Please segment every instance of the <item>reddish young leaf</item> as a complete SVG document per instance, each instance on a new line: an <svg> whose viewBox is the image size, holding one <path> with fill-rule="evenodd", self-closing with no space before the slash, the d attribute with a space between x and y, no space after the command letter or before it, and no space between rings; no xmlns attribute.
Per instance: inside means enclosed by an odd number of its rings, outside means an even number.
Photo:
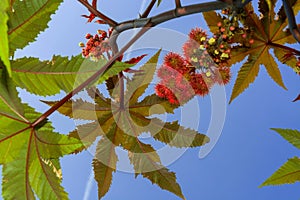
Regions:
<svg viewBox="0 0 300 200"><path fill-rule="evenodd" d="M88 18L88 22L87 20L88 23L93 21L95 19L96 15L92 13L91 12L89 16L85 15L80 15L83 17ZM95 8L96 10L97 6L97 0L93 0L92 3L93 8Z"/></svg>
<svg viewBox="0 0 300 200"><path fill-rule="evenodd" d="M87 20L88 24L90 22L92 22L95 17L95 16L92 12L89 16L85 15L80 15L83 17L88 18L88 22Z"/></svg>
<svg viewBox="0 0 300 200"><path fill-rule="evenodd" d="M292 101L295 102L300 100L300 94Z"/></svg>
<svg viewBox="0 0 300 200"><path fill-rule="evenodd" d="M96 20L95 23L102 24L106 24L106 22L102 20Z"/></svg>
<svg viewBox="0 0 300 200"><path fill-rule="evenodd" d="M125 61L125 63L132 64L136 64L146 56L147 56L147 54L143 54L143 55L133 58L129 59L131 60Z"/></svg>

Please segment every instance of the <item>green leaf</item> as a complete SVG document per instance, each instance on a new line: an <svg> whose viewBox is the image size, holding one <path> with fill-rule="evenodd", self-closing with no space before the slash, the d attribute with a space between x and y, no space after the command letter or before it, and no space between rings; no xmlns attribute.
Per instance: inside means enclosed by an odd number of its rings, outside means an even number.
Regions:
<svg viewBox="0 0 300 200"><path fill-rule="evenodd" d="M112 182L112 175L116 170L116 164L118 159L115 150L115 145L110 140L106 138L102 138L98 143L96 152L95 156L93 160L93 166L95 178L98 184L98 198L101 199L108 191Z"/></svg>
<svg viewBox="0 0 300 200"><path fill-rule="evenodd" d="M41 155L43 150L38 147L38 143L41 142L36 139L32 138L31 141L31 145L27 146L31 149L30 156L30 160L31 162L29 170L29 178L31 187L32 187L39 199L43 199L44 198L56 200L57 199L68 199L68 196L64 189L61 185L61 180L53 170L51 166L47 165ZM54 154L53 157L57 157Z"/></svg>
<svg viewBox="0 0 300 200"><path fill-rule="evenodd" d="M15 160L4 165L3 164L2 175L2 196L5 200L18 199L22 199L31 200L35 199L32 189L30 185L28 173L28 169L29 167L27 161L29 161L23 158L26 158L27 153L25 149L23 149Z"/></svg>
<svg viewBox="0 0 300 200"><path fill-rule="evenodd" d="M155 132L155 130L151 128L150 131L154 138L155 139L159 141L167 144L171 146L180 148L185 147L197 147L202 146L209 142L209 138L205 135L204 134L200 134L196 131L189 129L187 129L179 125L178 122L167 123L163 123L162 121L155 119L153 119L152 123L157 125L159 127L163 127L159 132Z"/></svg>
<svg viewBox="0 0 300 200"><path fill-rule="evenodd" d="M300 149L300 132L297 130L287 129L271 128L271 130L273 130L280 134L280 135L290 143L296 147L296 148Z"/></svg>
<svg viewBox="0 0 300 200"><path fill-rule="evenodd" d="M94 160L93 165L96 176L94 177L98 183L98 187L99 199L106 194L111 183L112 173L115 168L116 157L113 149L119 146L128 151L128 155L136 175L141 174L146 178L163 189L171 192L184 199L181 189L176 180L175 174L162 165L159 155L151 145L143 143L138 137L143 133L150 132L153 138L174 147L196 147L201 146L208 142L209 138L202 134L190 129L186 129L178 124L178 122L165 123L160 120L153 117L154 114L173 113L177 106L171 105L166 101L152 94L143 98L141 98L152 80L157 65L159 52L158 52L142 67L142 71L147 71L147 74L136 74L132 80L127 80L126 91L123 99L121 91L125 91L121 84L113 84L114 91L113 98L105 98L99 91L92 88L87 90L90 97L94 99L94 103L87 102L83 100L73 100L66 103L57 111L75 119L91 120L94 122L77 126L76 130L71 133L69 136L93 143L100 135L101 139L97 147L97 154L100 159ZM56 102L45 102L51 106ZM112 162L110 166L104 164Z"/></svg>
<svg viewBox="0 0 300 200"><path fill-rule="evenodd" d="M81 141L67 136L54 133L51 124L46 122L42 127L32 127L30 123L35 120L41 115L23 103L24 113L21 119L12 117L7 115L0 115L0 163L3 164L3 192L3 197L6 199L35 199L35 195L40 199L48 198L46 199L67 199L67 194L60 185L61 181L60 165L58 158L76 151L84 146Z"/></svg>
<svg viewBox="0 0 300 200"><path fill-rule="evenodd" d="M230 100L230 103L240 94L254 81L258 74L259 70L259 61L257 58L253 58L249 57L247 63L243 64L243 65L239 71L238 74L237 78L235 82Z"/></svg>
<svg viewBox="0 0 300 200"><path fill-rule="evenodd" d="M172 113L173 114L175 109L179 107L178 106L170 103L170 102L165 100L165 99L160 98L155 94L153 94L146 97L140 102L134 104L130 106L131 110L132 111L143 115L144 116L150 116L156 114Z"/></svg>
<svg viewBox="0 0 300 200"><path fill-rule="evenodd" d="M176 180L176 176L174 172L171 172L161 164L154 159L158 156L154 150L150 145L143 144L143 143L139 141L137 145L132 147L135 152L130 151L129 154L129 158L131 163L133 164L136 175L140 174L145 178L149 179L150 180L152 184L156 184L157 185L161 188L168 191L173 193L179 197L183 199L185 199L182 193L181 188L177 182Z"/></svg>
<svg viewBox="0 0 300 200"><path fill-rule="evenodd" d="M294 183L298 181L300 181L300 159L297 157L293 157L295 158L290 159L283 165L270 177L263 183L259 186L261 187L270 185L274 185L289 184Z"/></svg>
<svg viewBox="0 0 300 200"><path fill-rule="evenodd" d="M8 13L9 15L8 28L10 55L13 55L16 49L21 49L25 47L29 42L33 42L37 36L40 32L45 30L48 26L47 25L51 18L50 17L58 8L58 7L63 0L29 0L31 1L25 0L27 1L11 1L10 8Z"/></svg>
<svg viewBox="0 0 300 200"><path fill-rule="evenodd" d="M18 59L12 62L13 79L17 86L25 89L32 93L43 96L49 95L53 95L59 93L61 89L66 92L70 92L76 87L78 86L92 75L103 66L106 62L106 60L101 60L97 63L84 58L80 55L70 58L66 57L54 56L51 61L40 61L36 58L24 58ZM100 83L123 70L128 68L133 65L119 62L116 62L113 66L103 74L102 74L97 83Z"/></svg>
<svg viewBox="0 0 300 200"><path fill-rule="evenodd" d="M270 77L280 86L284 89L287 90L286 86L284 85L280 71L278 67L278 65L275 61L272 55L268 54L267 53L265 60L266 58L265 65L266 69Z"/></svg>
<svg viewBox="0 0 300 200"><path fill-rule="evenodd" d="M0 60L2 60L10 76L11 74L11 70L9 58L9 49L8 32L8 28L7 23L9 18L7 14L7 11L9 7L9 1L7 0L2 0L2 1L0 5L0 33L1 37L0 44Z"/></svg>
<svg viewBox="0 0 300 200"><path fill-rule="evenodd" d="M36 136L36 141L37 149L39 149L41 155L44 159L57 158L72 153L76 150L87 144L82 144L77 139L53 132L47 131L40 131L36 133L35 138Z"/></svg>
<svg viewBox="0 0 300 200"><path fill-rule="evenodd" d="M11 116L9 117L15 118L20 120L24 119L22 115L23 115L23 108L21 104L21 101L16 90L16 87L12 80L8 76L8 75L5 70L1 69L1 66L0 68L0 115Z"/></svg>
<svg viewBox="0 0 300 200"><path fill-rule="evenodd" d="M127 86L126 97L129 98L129 103L132 104L137 102L139 97L143 94L148 87L152 80L156 69L158 60L161 50L159 50L156 54L147 61L139 70L143 71L143 75L138 74L134 75L131 81L128 81Z"/></svg>

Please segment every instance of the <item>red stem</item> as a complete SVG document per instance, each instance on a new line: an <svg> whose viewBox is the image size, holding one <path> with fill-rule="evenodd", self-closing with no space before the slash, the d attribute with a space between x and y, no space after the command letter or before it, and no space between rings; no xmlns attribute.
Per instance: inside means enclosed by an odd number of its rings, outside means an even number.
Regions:
<svg viewBox="0 0 300 200"><path fill-rule="evenodd" d="M152 0L144 12L140 17L143 18L149 17L147 16L149 15L157 0Z"/></svg>
<svg viewBox="0 0 300 200"><path fill-rule="evenodd" d="M32 123L31 127L35 127L44 120L48 117L65 103L73 97L74 95L82 90L96 79L113 65L118 58L134 43L153 25L150 21L146 26L139 31L127 44L110 59L103 67L90 77L71 92L69 93L62 99L55 104L48 110Z"/></svg>
<svg viewBox="0 0 300 200"><path fill-rule="evenodd" d="M89 11L100 18L104 21L109 25L112 27L114 27L118 25L119 24L107 16L100 12L98 10L88 3L88 1L84 0L77 0L82 4L87 8L88 8Z"/></svg>
<svg viewBox="0 0 300 200"><path fill-rule="evenodd" d="M175 0L176 8L181 8L182 7L181 2L181 0Z"/></svg>

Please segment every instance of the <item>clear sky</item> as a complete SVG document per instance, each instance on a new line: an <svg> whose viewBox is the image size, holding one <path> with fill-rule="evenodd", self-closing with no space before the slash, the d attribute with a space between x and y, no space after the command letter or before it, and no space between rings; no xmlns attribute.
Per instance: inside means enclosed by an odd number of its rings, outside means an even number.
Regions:
<svg viewBox="0 0 300 200"><path fill-rule="evenodd" d="M204 159L199 159L199 148L187 150L183 155L168 167L177 174L178 181L182 187L183 192L188 200L197 200L201 199L210 200L222 199L227 200L271 200L300 199L299 184L271 187L257 188L260 184L284 163L289 158L300 155L300 151L291 145L269 128L285 128L300 129L300 102L294 103L290 102L300 93L300 77L295 74L292 69L284 65L279 65L288 91L284 90L275 84L268 76L265 69L261 68L259 75L254 84L241 95L231 104L227 106L226 119L221 136L211 152ZM17 57L26 56L32 56L50 60L53 54L68 56L80 54L79 41L85 41L85 33L95 33L99 26L93 23L89 24L79 15L88 14L86 9L76 1L66 0L51 21L48 29L37 38L37 42L33 43L22 51L18 52ZM92 156L88 151L75 156L67 156L62 159L63 175L63 184L72 200L91 199L97 199L97 189L95 181L89 182ZM112 188L103 199L110 200L130 199L135 200L151 200L155 199L164 200L178 200L176 196L153 185L147 180L139 177L135 179L133 174L118 171L114 174ZM144 1L138 0L123 1L119 0L99 1L99 8L116 20L121 20L135 18L142 7ZM191 28L198 27L207 28L201 14L197 14L170 21L159 26L173 31L177 31L183 34L187 34ZM206 132L209 126L211 111L211 103L210 96L203 98L198 98L200 111L200 126L195 128L200 132ZM56 114L51 118L58 131L66 133L74 128L74 123L60 115ZM20 90L24 101L36 106L37 110L44 111L47 107L37 100L41 98L30 98L24 90ZM231 83L226 86L226 94L229 99L239 66L235 64L232 68L233 77ZM171 8L173 1L163 0L160 8L153 12L154 13ZM190 120L182 120L186 126L191 126L188 121L192 121L195 113L191 112ZM195 0L182 1L186 4L195 2ZM179 44L180 39L172 42ZM295 49L300 47L296 44ZM50 98L59 98L59 96Z"/></svg>

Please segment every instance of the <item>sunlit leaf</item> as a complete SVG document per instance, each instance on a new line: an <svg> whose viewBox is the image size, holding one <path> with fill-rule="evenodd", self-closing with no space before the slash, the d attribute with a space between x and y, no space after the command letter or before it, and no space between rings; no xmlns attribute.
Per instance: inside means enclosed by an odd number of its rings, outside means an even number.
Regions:
<svg viewBox="0 0 300 200"><path fill-rule="evenodd" d="M69 135L90 143L94 142L97 137L101 137L96 154L99 159L94 159L93 164L95 174L95 178L98 183L98 193L100 199L108 190L111 183L112 174L115 169L115 163L117 159L115 155L114 148L119 146L128 151L128 155L136 175L140 174L163 189L167 190L184 199L181 189L176 180L175 173L169 171L161 162L158 154L151 144L146 144L140 140L139 136L143 133L148 132L158 141L174 147L198 147L203 145L209 141L208 137L193 130L184 128L176 122L166 123L152 116L156 114L172 113L177 107L159 98L152 94L143 97L145 92L153 78L157 64L160 51L152 57L139 71L148 71L145 73L135 74L132 80L127 80L127 84L122 89L122 84L116 83L113 88L111 93L114 98L107 98L102 95L99 90L91 89L87 90L88 96L94 99L94 103L84 101L79 99L70 101L58 109L59 112L75 119L93 120L93 122L77 126L77 130ZM44 102L51 106L56 102ZM126 87L125 95L122 93Z"/></svg>
<svg viewBox="0 0 300 200"><path fill-rule="evenodd" d="M0 5L0 33L1 37L0 44L0 60L2 60L9 74L11 74L11 71L9 57L9 48L8 33L8 29L7 22L9 18L8 17L7 12L9 8L9 1L7 0L2 0L1 4Z"/></svg>
<svg viewBox="0 0 300 200"><path fill-rule="evenodd" d="M300 159L297 157L293 157L295 158L290 159L283 165L271 176L263 183L259 186L261 187L271 185L278 185L296 183L294 182L300 181Z"/></svg>
<svg viewBox="0 0 300 200"><path fill-rule="evenodd" d="M48 28L48 23L51 19L50 16L55 13L62 0L31 0L21 1L10 1L10 8L8 12L9 15L8 28L10 55L13 55L16 49L21 49L25 47L29 42L33 42L39 33L47 28Z"/></svg>
<svg viewBox="0 0 300 200"><path fill-rule="evenodd" d="M273 128L271 129L275 131L279 134L290 143L296 147L296 148L300 149L300 132L298 130L286 129Z"/></svg>
<svg viewBox="0 0 300 200"><path fill-rule="evenodd" d="M107 133L112 136L111 140L110 140L106 138L102 138L98 143L95 156L93 160L93 166L95 177L96 182L97 180L98 186L98 197L101 198L107 193L109 189L112 182L112 175L116 170L116 164L118 160L115 150L115 147L113 139L114 135L113 133ZM115 130L116 129L111 129L112 132Z"/></svg>
<svg viewBox="0 0 300 200"><path fill-rule="evenodd" d="M24 58L18 59L12 62L13 79L17 86L23 88L32 93L43 96L49 95L53 95L60 92L62 90L66 92L72 91L76 87L82 83L102 67L103 67L107 60L99 60L98 62L94 62L84 58L80 55L79 55L70 59L68 57L54 56L51 61L41 61L36 58ZM127 69L133 65L119 62L116 62L113 66L103 74L102 74L97 83L103 82L103 81L125 69Z"/></svg>
<svg viewBox="0 0 300 200"><path fill-rule="evenodd" d="M244 9L248 14L243 23L244 26L253 28L251 37L254 41L251 47L241 46L233 48L231 58L229 61L230 65L241 61L248 57L248 60L242 66L237 77L230 100L230 103L247 88L253 83L258 74L260 66L265 66L270 77L280 86L285 89L286 89L279 70L278 65L275 61L272 51L273 50L275 55L280 62L287 64L292 67L296 66L296 58L290 48L285 46L286 43L292 44L297 42L289 30L285 30L288 24L288 21L282 6L277 17L275 11L274 12L276 0L261 0L259 3L259 10L262 15L260 17L255 13L251 3L247 4ZM212 31L217 31L216 22L213 20L220 20L220 17L214 12L205 13L204 16L209 26ZM295 1L291 0L290 2L295 12L299 6L299 1ZM287 55L290 55L287 60Z"/></svg>
<svg viewBox="0 0 300 200"><path fill-rule="evenodd" d="M1 66L0 69L0 77L1 75L0 82L0 115L4 115L12 117L21 120L23 119L23 108L22 106L16 90L16 87L12 80L8 76L8 75L5 70L1 69Z"/></svg>
<svg viewBox="0 0 300 200"><path fill-rule="evenodd" d="M31 108L24 104L24 113L18 113L19 118L10 115L4 114L0 112L0 164L3 164L3 194L4 199L35 199L35 194L40 200L47 196L47 199L68 199L67 194L61 185L60 164L59 166L58 158L76 151L77 149L82 148L83 144L80 140L53 132L53 129L50 124L45 121L44 125L38 128L30 126L30 123L37 119L41 114L37 113ZM3 107L3 102L0 103Z"/></svg>

